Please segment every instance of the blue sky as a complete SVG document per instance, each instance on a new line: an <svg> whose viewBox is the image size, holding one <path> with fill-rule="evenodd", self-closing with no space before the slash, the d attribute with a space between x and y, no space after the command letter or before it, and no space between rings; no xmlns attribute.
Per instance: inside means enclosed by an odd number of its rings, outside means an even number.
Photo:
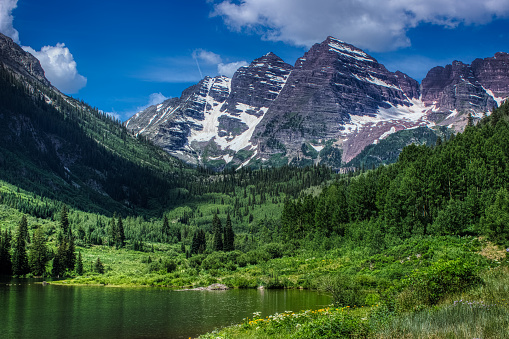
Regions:
<svg viewBox="0 0 509 339"><path fill-rule="evenodd" d="M470 64L475 58L491 57L498 51L509 51L509 0L297 0L244 0L240 1L210 0L163 1L150 0L142 1L91 0L87 2L55 0L0 0L0 32L8 35L41 60L47 76L57 88L123 120L128 118L142 108L169 97L179 96L183 89L197 82L205 75L231 74L235 68L271 51L292 65L313 43L322 42L329 34L362 48L392 71L400 70L420 81L431 67L446 64L456 59Z"/></svg>

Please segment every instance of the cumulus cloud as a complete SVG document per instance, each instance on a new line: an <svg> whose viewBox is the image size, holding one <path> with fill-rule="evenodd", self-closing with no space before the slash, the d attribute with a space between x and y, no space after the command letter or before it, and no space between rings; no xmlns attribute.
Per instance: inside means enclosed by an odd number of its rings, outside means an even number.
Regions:
<svg viewBox="0 0 509 339"><path fill-rule="evenodd" d="M222 62L222 58L219 55L212 52L201 49L196 49L198 50L193 51L192 55L194 59L197 59L204 62L208 64L217 64Z"/></svg>
<svg viewBox="0 0 509 339"><path fill-rule="evenodd" d="M425 22L450 28L454 28L461 24L485 24L497 18L509 16L509 0L398 0L384 1L362 0L353 1L349 0L241 0L240 3L227 0L215 4L212 16L221 16L226 24L233 30L245 30L261 34L264 39L289 43L299 46L309 47L331 35L363 48L373 51L387 51L409 46L411 42L406 34L408 30Z"/></svg>
<svg viewBox="0 0 509 339"><path fill-rule="evenodd" d="M63 92L68 93L76 93L87 84L87 78L78 73L77 66L73 56L67 47L63 43L59 43L55 46L44 46L39 52L30 47L23 47L25 51L29 52L39 60L47 78L53 85Z"/></svg>
<svg viewBox="0 0 509 339"><path fill-rule="evenodd" d="M13 26L13 17L12 12L17 6L17 0L0 0L0 32L9 37L13 39L14 42L19 43L19 35L17 30Z"/></svg>
<svg viewBox="0 0 509 339"><path fill-rule="evenodd" d="M231 78L238 68L249 65L246 61L240 61L238 62L234 62L225 64L223 63L219 63L217 67L218 69L218 74L220 75L224 75Z"/></svg>

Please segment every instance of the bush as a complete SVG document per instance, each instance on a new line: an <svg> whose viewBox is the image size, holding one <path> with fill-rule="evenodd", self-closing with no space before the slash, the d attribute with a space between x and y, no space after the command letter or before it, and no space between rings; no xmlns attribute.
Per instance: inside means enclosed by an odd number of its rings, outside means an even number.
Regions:
<svg viewBox="0 0 509 339"><path fill-rule="evenodd" d="M248 264L253 265L254 265L265 262L269 260L270 260L270 254L262 250L257 250L253 251L250 251L241 255L237 258L237 263L239 267L244 267L248 265Z"/></svg>
<svg viewBox="0 0 509 339"><path fill-rule="evenodd" d="M222 252L213 252L203 259L202 263L201 264L202 269L206 270L215 269L220 269L224 267L227 262L227 257L226 253Z"/></svg>
<svg viewBox="0 0 509 339"><path fill-rule="evenodd" d="M361 285L351 276L340 274L323 276L319 282L319 289L326 292L331 293L332 303L335 307L352 306L358 305L356 306L364 305L365 301L365 297L363 291L361 291Z"/></svg>
<svg viewBox="0 0 509 339"><path fill-rule="evenodd" d="M178 265L177 264L174 260L170 259L164 259L166 260L159 259L158 261L150 262L152 263L148 264L147 271L150 273L154 272L169 273L175 271Z"/></svg>
<svg viewBox="0 0 509 339"><path fill-rule="evenodd" d="M469 262L465 262L460 259L446 261L441 260L420 271L414 271L410 277L405 282L406 288L400 295L398 299L400 307L404 310L415 309L417 305L421 304L429 306L435 305L447 294L454 293L465 290L481 283L482 281L478 274L478 267L475 263Z"/></svg>
<svg viewBox="0 0 509 339"><path fill-rule="evenodd" d="M189 265L189 266L193 268L197 268L201 266L202 262L206 256L207 255L199 254L198 255L194 255L190 258L188 259Z"/></svg>
<svg viewBox="0 0 509 339"><path fill-rule="evenodd" d="M283 257L284 249L284 248L283 244L279 243L270 243L266 245L265 245L263 249L270 257L272 259L279 258Z"/></svg>

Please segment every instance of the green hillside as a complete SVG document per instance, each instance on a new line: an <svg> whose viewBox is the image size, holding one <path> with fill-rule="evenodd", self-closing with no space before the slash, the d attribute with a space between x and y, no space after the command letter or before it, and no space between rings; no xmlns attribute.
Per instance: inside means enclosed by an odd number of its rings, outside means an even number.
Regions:
<svg viewBox="0 0 509 339"><path fill-rule="evenodd" d="M1 178L21 188L39 195L64 202L79 209L109 214L116 212L123 214L136 213L138 209L161 214L163 206L170 206L177 203L178 191L186 188L192 177L200 175L145 140L130 135L121 123L81 102L74 100L37 83L15 77L10 71L1 67L0 72L0 150Z"/></svg>

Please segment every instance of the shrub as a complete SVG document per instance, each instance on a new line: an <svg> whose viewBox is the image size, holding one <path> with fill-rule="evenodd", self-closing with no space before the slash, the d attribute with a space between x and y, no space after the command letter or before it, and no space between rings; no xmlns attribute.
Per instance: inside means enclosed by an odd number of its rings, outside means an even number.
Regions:
<svg viewBox="0 0 509 339"><path fill-rule="evenodd" d="M478 274L478 268L475 263L462 261L461 259L447 261L441 260L422 270L413 272L409 278L405 281L407 287L399 296L399 303L403 310L415 309L416 305L422 304L430 306L438 303L445 295L458 292L480 284L482 281Z"/></svg>
<svg viewBox="0 0 509 339"><path fill-rule="evenodd" d="M341 274L329 275L322 277L318 284L320 290L330 293L332 298L331 302L336 307L360 305L364 305L365 301L365 297L360 285L353 277Z"/></svg>
<svg viewBox="0 0 509 339"><path fill-rule="evenodd" d="M220 269L224 267L227 262L227 257L226 253L222 252L213 252L203 259L202 263L201 264L202 269L206 270L215 269Z"/></svg>
<svg viewBox="0 0 509 339"><path fill-rule="evenodd" d="M202 262L206 256L207 255L199 254L198 255L194 255L190 258L188 259L189 265L189 266L193 268L197 268L201 266Z"/></svg>
<svg viewBox="0 0 509 339"><path fill-rule="evenodd" d="M270 243L264 246L264 251L273 259L282 257L284 252L284 248L283 244L279 243Z"/></svg>

